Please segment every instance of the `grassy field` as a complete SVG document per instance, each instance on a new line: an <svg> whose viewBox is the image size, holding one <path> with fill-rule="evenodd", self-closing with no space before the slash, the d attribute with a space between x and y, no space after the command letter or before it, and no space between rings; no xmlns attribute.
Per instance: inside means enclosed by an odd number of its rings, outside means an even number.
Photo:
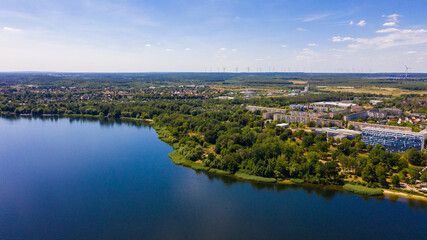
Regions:
<svg viewBox="0 0 427 240"><path fill-rule="evenodd" d="M277 182L275 178L268 178L262 177L251 175L245 174L247 173L238 172L234 174L237 177L241 179L252 181L260 182L271 183L275 183Z"/></svg>
<svg viewBox="0 0 427 240"><path fill-rule="evenodd" d="M344 190L358 194L362 195L375 196L382 196L383 194L383 190L379 189L366 187L364 186L348 184L345 184L343 187Z"/></svg>
<svg viewBox="0 0 427 240"><path fill-rule="evenodd" d="M307 84L307 81L295 80L291 80L288 82L291 82L295 85L302 85Z"/></svg>
<svg viewBox="0 0 427 240"><path fill-rule="evenodd" d="M229 175L233 174L231 172L218 169L211 169L213 168L209 169L209 172L212 173L225 175Z"/></svg>

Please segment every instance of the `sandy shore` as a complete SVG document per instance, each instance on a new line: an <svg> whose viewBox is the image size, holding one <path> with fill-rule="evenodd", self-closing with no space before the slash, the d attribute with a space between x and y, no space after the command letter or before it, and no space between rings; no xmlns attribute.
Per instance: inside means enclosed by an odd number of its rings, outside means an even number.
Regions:
<svg viewBox="0 0 427 240"><path fill-rule="evenodd" d="M383 189L384 191L384 195L392 195L406 198L411 199L415 199L420 200L427 201L427 197L417 196L419 195L413 195L396 191L389 190L385 189Z"/></svg>

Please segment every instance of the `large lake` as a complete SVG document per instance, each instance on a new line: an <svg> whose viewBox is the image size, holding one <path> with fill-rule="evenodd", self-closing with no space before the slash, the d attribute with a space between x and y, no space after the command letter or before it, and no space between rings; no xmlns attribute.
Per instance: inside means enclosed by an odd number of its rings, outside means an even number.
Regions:
<svg viewBox="0 0 427 240"><path fill-rule="evenodd" d="M352 194L318 187L257 184L237 181L231 178L214 176L174 165L166 155L174 150L158 139L155 130L147 126L136 126L131 124L63 119L10 119L0 118L0 239L198 239L427 239L427 203L402 199L366 198Z"/></svg>

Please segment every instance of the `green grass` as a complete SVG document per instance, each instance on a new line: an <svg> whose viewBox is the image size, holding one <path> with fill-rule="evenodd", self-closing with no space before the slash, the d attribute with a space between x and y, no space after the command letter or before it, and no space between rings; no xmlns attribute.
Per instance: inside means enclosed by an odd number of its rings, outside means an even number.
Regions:
<svg viewBox="0 0 427 240"><path fill-rule="evenodd" d="M374 188L369 188L364 186L348 184L346 184L343 186L344 190L358 194L372 196L379 196L383 195L383 190Z"/></svg>
<svg viewBox="0 0 427 240"><path fill-rule="evenodd" d="M208 170L210 171L208 172L212 173L226 175L231 175L232 173L228 171L217 169L212 168Z"/></svg>
<svg viewBox="0 0 427 240"><path fill-rule="evenodd" d="M183 156L178 153L178 151L174 151L168 155L172 160L173 163L177 165L180 165L191 168L195 170L202 170L206 171L210 169L209 168L202 165L203 164L193 162L189 160L186 160Z"/></svg>
<svg viewBox="0 0 427 240"><path fill-rule="evenodd" d="M128 117L120 117L120 119L130 120L139 121L145 121L145 119L138 118Z"/></svg>
<svg viewBox="0 0 427 240"><path fill-rule="evenodd" d="M304 181L303 179L293 178L289 180L292 181L294 183L300 184L305 182Z"/></svg>
<svg viewBox="0 0 427 240"><path fill-rule="evenodd" d="M262 177L251 175L245 174L247 173L238 172L234 174L236 175L235 176L242 179L246 180L259 182L272 183L276 183L276 179L274 178L268 178Z"/></svg>
<svg viewBox="0 0 427 240"><path fill-rule="evenodd" d="M101 118L106 116L101 115L97 115L81 114L63 114L64 117L79 117L94 118Z"/></svg>

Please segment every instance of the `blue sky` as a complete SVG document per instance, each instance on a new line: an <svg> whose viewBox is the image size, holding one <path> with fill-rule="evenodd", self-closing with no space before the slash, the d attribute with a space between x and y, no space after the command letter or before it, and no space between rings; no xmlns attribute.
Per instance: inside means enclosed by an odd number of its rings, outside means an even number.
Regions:
<svg viewBox="0 0 427 240"><path fill-rule="evenodd" d="M107 0L64 1L60 0L0 0L0 71L56 71L79 72L136 72L159 71L249 71L294 71L317 72L402 72L407 64L412 72L427 72L427 1L414 0L408 1L387 0L381 1L363 0L353 1L267 0L263 1L247 0L129 0L125 1Z"/></svg>

